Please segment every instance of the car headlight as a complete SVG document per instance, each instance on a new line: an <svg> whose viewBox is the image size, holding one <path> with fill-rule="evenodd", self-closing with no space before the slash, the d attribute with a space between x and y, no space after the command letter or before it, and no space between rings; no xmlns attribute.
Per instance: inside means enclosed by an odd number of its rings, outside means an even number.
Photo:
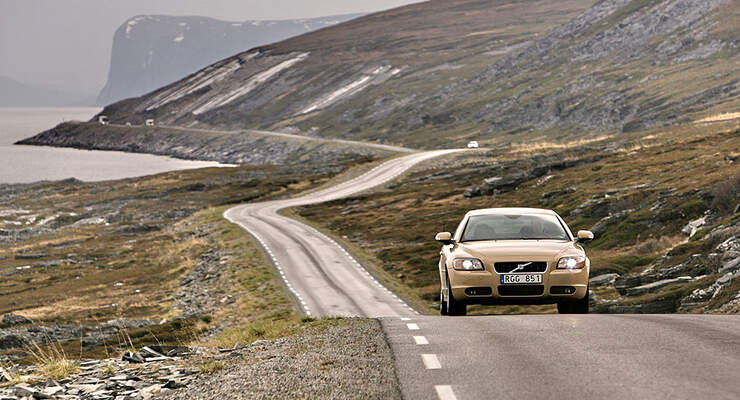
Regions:
<svg viewBox="0 0 740 400"><path fill-rule="evenodd" d="M483 264L480 260L472 258L458 258L453 261L453 266L455 270L473 271L478 270L484 270Z"/></svg>
<svg viewBox="0 0 740 400"><path fill-rule="evenodd" d="M569 257L564 257L559 260L557 265L557 269L570 269L568 270L577 269L583 269L586 265L586 257L582 256L567 256Z"/></svg>

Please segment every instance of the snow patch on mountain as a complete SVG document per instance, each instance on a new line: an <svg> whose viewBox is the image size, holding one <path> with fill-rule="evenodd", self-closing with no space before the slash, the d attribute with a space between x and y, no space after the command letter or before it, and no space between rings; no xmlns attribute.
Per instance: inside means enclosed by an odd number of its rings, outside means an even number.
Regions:
<svg viewBox="0 0 740 400"><path fill-rule="evenodd" d="M213 98L193 111L193 114L197 115L228 104L238 98L245 95L260 85L266 82L281 72L306 59L310 53L300 53L297 56L282 62L264 71L254 75L241 86L231 91Z"/></svg>
<svg viewBox="0 0 740 400"><path fill-rule="evenodd" d="M242 64L237 60L232 60L224 65L214 65L206 68L187 79L183 85L174 86L172 89L166 90L154 97L151 102L146 108L148 112L164 105L177 100L211 84L222 80L240 68Z"/></svg>
<svg viewBox="0 0 740 400"><path fill-rule="evenodd" d="M401 69L386 65L374 69L368 73L363 75L355 80L350 82L342 87L326 95L313 103L308 107L302 110L299 114L306 114L331 105L344 98L349 97L361 91L374 83L380 83L400 73Z"/></svg>

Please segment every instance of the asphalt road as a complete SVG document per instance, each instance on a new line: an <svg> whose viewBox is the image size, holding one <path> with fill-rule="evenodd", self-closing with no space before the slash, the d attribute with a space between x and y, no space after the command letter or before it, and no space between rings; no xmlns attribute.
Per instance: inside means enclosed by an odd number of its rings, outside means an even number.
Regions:
<svg viewBox="0 0 740 400"><path fill-rule="evenodd" d="M271 258L286 285L306 314L380 317L395 356L396 369L405 399L552 399L573 398L598 399L740 399L740 317L715 315L527 315L444 317L419 315L367 273L341 246L309 226L278 214L282 208L329 201L354 194L392 180L415 164L451 152L438 151L413 154L390 160L361 176L333 187L293 199L237 206L227 211L225 217L241 226L257 238Z"/></svg>
<svg viewBox="0 0 740 400"><path fill-rule="evenodd" d="M420 162L459 150L438 150L440 151L421 152L389 160L358 177L323 190L292 199L241 205L227 210L224 215L227 219L240 225L257 239L271 258L285 284L307 315L326 315L375 317L416 315L415 311L371 276L349 253L334 241L313 228L277 213L280 209L323 202L349 196L388 182Z"/></svg>
<svg viewBox="0 0 740 400"><path fill-rule="evenodd" d="M710 315L516 315L453 317L423 316L381 319L396 358L397 373L406 399L616 399L740 399L740 318L736 316Z"/></svg>

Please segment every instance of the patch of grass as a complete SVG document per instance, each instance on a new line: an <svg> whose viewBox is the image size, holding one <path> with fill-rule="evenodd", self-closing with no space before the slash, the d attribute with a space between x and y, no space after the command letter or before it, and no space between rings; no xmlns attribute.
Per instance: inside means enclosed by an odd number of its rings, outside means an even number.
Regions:
<svg viewBox="0 0 740 400"><path fill-rule="evenodd" d="M345 319L338 317L327 317L306 319L293 316L294 317L276 319L264 318L255 319L251 321L247 321L232 328L226 330L205 344L222 348L232 348L238 345L248 345L258 340L269 340L294 334L307 330L314 329L320 329L340 323Z"/></svg>
<svg viewBox="0 0 740 400"><path fill-rule="evenodd" d="M116 373L116 369L115 368L111 363L107 363L102 369L102 372L107 375L112 375Z"/></svg>
<svg viewBox="0 0 740 400"><path fill-rule="evenodd" d="M224 369L225 365L222 361L212 360L208 360L203 362L199 365L198 369L201 374L211 374L220 371Z"/></svg>
<svg viewBox="0 0 740 400"><path fill-rule="evenodd" d="M213 340L212 339L211 344L221 348L231 348L237 345L247 345L252 343L257 340L268 340L284 336L289 333L296 331L299 325L294 317L289 319L265 320L258 320L254 322L248 322L236 327L226 330Z"/></svg>
<svg viewBox="0 0 740 400"><path fill-rule="evenodd" d="M35 343L27 349L31 354L41 374L46 378L57 380L61 380L78 371L79 369L77 361L69 359L62 345L58 342L54 342L42 347Z"/></svg>

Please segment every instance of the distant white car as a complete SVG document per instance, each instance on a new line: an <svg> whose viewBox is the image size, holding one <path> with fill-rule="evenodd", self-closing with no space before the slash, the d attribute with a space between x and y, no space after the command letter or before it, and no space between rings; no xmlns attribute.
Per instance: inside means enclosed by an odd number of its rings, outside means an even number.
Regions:
<svg viewBox="0 0 740 400"><path fill-rule="evenodd" d="M477 141L470 141L467 145L468 148L479 148L479 145Z"/></svg>

